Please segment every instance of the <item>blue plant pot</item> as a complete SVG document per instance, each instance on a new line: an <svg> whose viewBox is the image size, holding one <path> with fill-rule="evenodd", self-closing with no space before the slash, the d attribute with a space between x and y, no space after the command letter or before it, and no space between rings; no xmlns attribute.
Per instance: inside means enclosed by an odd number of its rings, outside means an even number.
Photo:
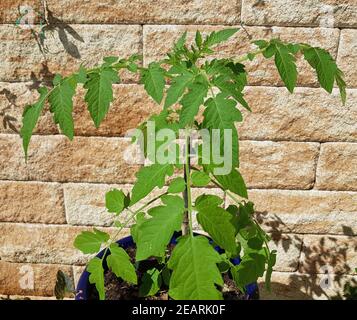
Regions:
<svg viewBox="0 0 357 320"><path fill-rule="evenodd" d="M88 300L89 294L92 289L93 291L94 285L89 283L89 273L85 270L81 275L76 289L76 293L75 300ZM259 291L258 288L257 283L253 283L246 286L245 300L249 300L258 299L259 295ZM123 248L126 249L134 246L135 244L131 236L127 236L116 242ZM177 233L171 238L170 244L175 244L177 243L176 239L182 234ZM238 265L240 262L240 258L236 258L231 260L234 265ZM102 258L105 250L101 250L95 257ZM224 250L217 246L214 249L220 253L224 253ZM103 267L105 271L109 270L106 264L106 259L104 259Z"/></svg>

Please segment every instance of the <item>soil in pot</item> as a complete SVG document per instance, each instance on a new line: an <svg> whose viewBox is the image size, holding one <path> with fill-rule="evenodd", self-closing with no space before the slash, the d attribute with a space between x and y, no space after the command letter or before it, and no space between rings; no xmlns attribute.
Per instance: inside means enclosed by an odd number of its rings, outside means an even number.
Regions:
<svg viewBox="0 0 357 320"><path fill-rule="evenodd" d="M163 266L155 259L149 259L139 263L137 270L138 280L138 285L132 285L118 278L114 273L109 270L104 274L105 282L105 290L106 300L166 300L170 299L168 295L168 287L162 284L161 288L155 296L145 297L141 297L139 293L139 288L142 276L148 270L154 268L161 270ZM224 283L223 292L223 296L225 300L246 300L247 296L238 289L228 273L224 273L223 276ZM98 300L99 298L98 294L94 286L90 286L88 298L90 300ZM134 264L135 258L136 249L135 246L126 249L126 251ZM253 297L249 299L259 299L259 292L255 292ZM174 245L170 245L168 248L168 254L169 256L174 247Z"/></svg>

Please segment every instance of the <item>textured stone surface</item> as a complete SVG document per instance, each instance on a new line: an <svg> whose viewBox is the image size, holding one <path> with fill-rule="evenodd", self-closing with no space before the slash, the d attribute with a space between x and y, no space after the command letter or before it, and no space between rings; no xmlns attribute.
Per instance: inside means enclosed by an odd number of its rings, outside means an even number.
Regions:
<svg viewBox="0 0 357 320"><path fill-rule="evenodd" d="M67 0L63 0L60 2L53 0L48 0L49 8L53 10L56 17L65 21L80 23L181 23L210 23L214 24L221 23L232 23L240 21L240 1L206 0L199 0L189 1L181 0L173 2L169 0L154 1L150 0L131 0L117 1L105 0L99 2L95 0L88 0L77 3Z"/></svg>
<svg viewBox="0 0 357 320"><path fill-rule="evenodd" d="M132 214L125 210L117 217L111 213L107 212L105 205L105 193L114 188L121 189L125 193L132 191L132 185L113 185L95 184L72 183L64 185L65 200L67 219L67 223L74 225L91 225L108 226L112 225L114 220L123 222ZM130 208L135 211L154 198L165 192L166 188L161 189L155 188L152 193ZM159 199L148 206L145 210L157 205L161 204ZM131 221L128 225L129 227L132 223Z"/></svg>
<svg viewBox="0 0 357 320"><path fill-rule="evenodd" d="M264 300L309 300L313 299L322 300L327 300L337 296L342 297L344 285L347 283L356 284L356 281L354 277L349 275L338 275L332 274L328 275L318 274L311 274L280 272L273 272L271 280L271 293L265 287L264 279L259 280L260 298Z"/></svg>
<svg viewBox="0 0 357 320"><path fill-rule="evenodd" d="M240 146L240 164L241 172L247 184L251 188L265 188L300 189L307 189L312 187L314 182L314 177L315 165L317 158L319 145L316 143L277 142L267 141L241 141Z"/></svg>
<svg viewBox="0 0 357 320"><path fill-rule="evenodd" d="M246 31L251 35L253 40L262 39L270 39L278 37L285 41L294 42L303 42L322 47L326 49L335 57L337 53L337 48L339 32L337 29L325 28L296 28L274 27L270 28L260 27L247 27ZM187 40L192 42L197 28L206 34L214 30L222 30L222 26L162 26L144 26L143 34L144 36L144 64L162 58L171 49L172 45L181 35L184 31L188 31ZM249 83L256 85L282 85L281 81L273 60L267 60L261 56L250 62L245 62L249 76ZM253 45L245 32L241 29L228 41L220 45L215 47L216 57L238 57L256 49L255 45ZM299 73L298 84L317 86L316 76L309 65L302 58L297 62Z"/></svg>
<svg viewBox="0 0 357 320"><path fill-rule="evenodd" d="M249 190L250 201L254 202L256 211L258 214L258 221L262 223L267 231L275 233L284 232L327 234L340 234L357 235L357 228L356 224L357 218L357 192L341 192L319 191L311 190L307 191L293 190Z"/></svg>
<svg viewBox="0 0 357 320"><path fill-rule="evenodd" d="M61 226L32 224L24 224L0 223L0 233L2 236L0 240L0 254L1 260L13 262L74 264L85 264L88 259L88 255L83 254L73 246L73 242L76 237L81 231L93 229L88 227ZM117 230L113 228L100 229L113 235ZM118 239L128 235L128 229L124 229L118 236Z"/></svg>
<svg viewBox="0 0 357 320"><path fill-rule="evenodd" d="M130 143L129 141L121 138L77 137L71 142L65 136L33 136L31 141L28 161L26 164L21 146L21 142L19 137L14 135L0 135L0 142L4 151L0 154L0 179L6 179L56 181L77 181L114 183L119 182L131 182L134 178L134 174L137 170L138 166L128 164L124 161L123 156L124 151Z"/></svg>
<svg viewBox="0 0 357 320"><path fill-rule="evenodd" d="M357 141L356 118L357 120L357 90L348 90L346 106L342 106L337 88L331 96L322 89L304 88L296 88L294 93L290 94L285 88L267 87L248 87L245 91L245 97L253 112L244 112L244 120L238 127L241 139L266 140L318 141Z"/></svg>
<svg viewBox="0 0 357 320"><path fill-rule="evenodd" d="M357 143L327 143L321 145L321 152L317 167L316 188L326 190L346 190L357 191Z"/></svg>
<svg viewBox="0 0 357 320"><path fill-rule="evenodd" d="M15 263L0 261L0 293L10 295L41 296L54 296L54 289L56 282L56 275L58 270L60 270L67 274L69 277L73 279L73 274L71 266L51 264L33 264ZM15 300L15 297L11 298Z"/></svg>
<svg viewBox="0 0 357 320"><path fill-rule="evenodd" d="M308 0L304 1L284 0L244 0L242 8L242 22L249 25L267 25L312 26L322 26L327 27L336 26L340 27L353 26L357 26L357 3L353 0Z"/></svg>
<svg viewBox="0 0 357 320"><path fill-rule="evenodd" d="M337 62L339 66L344 72L347 85L351 87L357 87L357 76L355 70L355 66L357 62L357 30L353 29L346 29L341 31L339 49L338 53ZM356 13L357 11L357 3L356 5Z"/></svg>
<svg viewBox="0 0 357 320"><path fill-rule="evenodd" d="M85 63L86 66L92 66L101 63L103 56L116 55L122 57L126 57L132 54L141 54L141 26L115 25L76 25L63 27L54 31L52 36L47 32L47 36L44 42L44 47L41 51L39 46L29 30L24 30L19 28L14 25L0 25L0 48L3 57L0 72L0 81L18 80L35 82L44 80L52 79L56 73L60 73L64 75L68 74L78 69L80 63ZM127 75L127 81L133 78Z"/></svg>
<svg viewBox="0 0 357 320"><path fill-rule="evenodd" d="M63 198L63 191L61 185L54 183L42 183L32 182L28 183L20 182L8 182L2 181L0 184L0 221L5 222L19 222L59 224L66 223Z"/></svg>
<svg viewBox="0 0 357 320"><path fill-rule="evenodd" d="M303 247L300 264L299 265L299 271L305 273L324 273L327 269L329 273L342 274L353 274L357 264L357 237L337 236L329 236L305 235L303 239Z"/></svg>
<svg viewBox="0 0 357 320"><path fill-rule="evenodd" d="M72 143L62 136L34 136L31 141L28 163L24 160L19 137L12 135L0 135L0 141L5 151L0 154L0 179L16 179L23 180L32 179L50 181L77 182L131 183L135 180L134 175L139 166L126 163L123 158L123 152L129 144L127 140L115 138L76 137ZM241 141L241 170L250 188L267 188L304 189L309 188L313 185L315 164L318 152L318 143L312 143Z"/></svg>
<svg viewBox="0 0 357 320"><path fill-rule="evenodd" d="M276 263L273 270L282 271L296 271L298 267L299 259L301 250L302 240L298 235L286 234L272 234L272 241L270 241L269 246L271 250L277 250L277 258Z"/></svg>

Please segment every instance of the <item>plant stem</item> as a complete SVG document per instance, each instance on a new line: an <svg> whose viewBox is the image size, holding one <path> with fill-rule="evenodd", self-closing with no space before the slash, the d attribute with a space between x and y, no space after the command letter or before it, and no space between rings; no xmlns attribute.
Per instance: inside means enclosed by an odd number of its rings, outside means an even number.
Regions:
<svg viewBox="0 0 357 320"><path fill-rule="evenodd" d="M193 236L192 217L192 206L191 191L190 168L190 151L191 145L189 131L186 131L185 155L184 176L184 178L186 185L183 195L186 211L185 209L184 217L182 225L182 235L187 235L190 231L190 235Z"/></svg>

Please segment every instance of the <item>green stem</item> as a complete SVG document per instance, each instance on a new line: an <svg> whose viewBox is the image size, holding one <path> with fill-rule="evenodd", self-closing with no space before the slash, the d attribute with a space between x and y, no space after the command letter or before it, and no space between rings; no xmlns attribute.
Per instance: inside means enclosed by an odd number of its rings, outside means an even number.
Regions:
<svg viewBox="0 0 357 320"><path fill-rule="evenodd" d="M185 175L186 185L187 205L187 213L189 226L189 230L191 237L193 237L193 233L192 214L192 204L191 187L190 166L190 134L189 130L190 129L186 130L186 134L185 155Z"/></svg>

